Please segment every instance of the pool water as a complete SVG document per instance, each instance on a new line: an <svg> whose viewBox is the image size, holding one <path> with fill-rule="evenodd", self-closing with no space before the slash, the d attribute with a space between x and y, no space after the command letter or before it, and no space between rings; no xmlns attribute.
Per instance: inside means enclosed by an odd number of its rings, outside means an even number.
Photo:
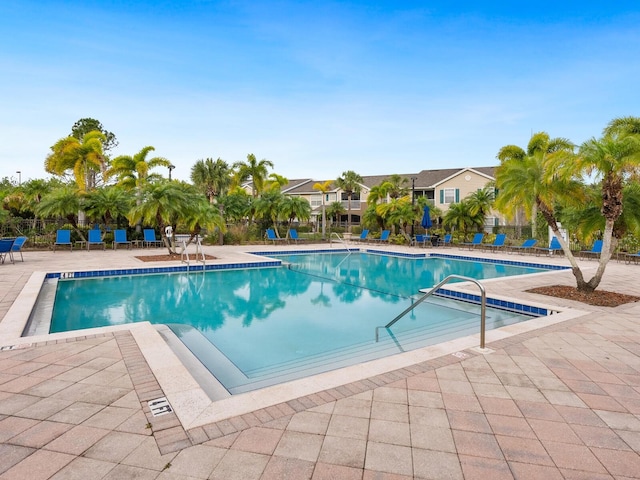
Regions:
<svg viewBox="0 0 640 480"><path fill-rule="evenodd" d="M277 256L286 264L282 267L214 271L160 275L142 275L63 281L58 284L50 331L55 332L144 321L168 325L231 393L238 393L456 338L479 332L479 305L433 297L417 307L389 330L382 329L379 343L375 341L375 328L384 325L410 305L419 295L419 289L428 288L453 273L478 279L537 272L541 270L506 265L427 258L414 259L361 253ZM487 313L487 330L532 318L507 311L488 308Z"/></svg>

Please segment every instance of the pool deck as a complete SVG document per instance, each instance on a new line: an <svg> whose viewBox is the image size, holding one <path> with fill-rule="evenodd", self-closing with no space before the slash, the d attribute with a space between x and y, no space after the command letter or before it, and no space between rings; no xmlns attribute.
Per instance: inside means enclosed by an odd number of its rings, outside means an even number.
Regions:
<svg viewBox="0 0 640 480"><path fill-rule="evenodd" d="M613 308L599 307L528 293L527 288L557 284L576 285L570 270L483 281L489 296L548 306L562 313L487 333L487 350L478 349L478 335L385 359L212 402L153 326L146 323L53 335L19 336L45 272L92 270L178 265L170 262L146 263L134 258L163 250L23 252L25 261L0 266L0 347L12 348L0 351L0 479L243 479L511 479L640 479L640 302ZM599 288L640 296L640 267L611 261ZM426 249L356 245L400 252L434 252L568 266L563 257L509 255L457 249ZM255 257L246 252L315 249L318 245L245 247L205 247L205 252L218 258L206 263L245 263ZM166 396L173 412L155 417L148 403ZM587 279L595 271L597 261L580 260ZM459 286L473 292L475 285Z"/></svg>

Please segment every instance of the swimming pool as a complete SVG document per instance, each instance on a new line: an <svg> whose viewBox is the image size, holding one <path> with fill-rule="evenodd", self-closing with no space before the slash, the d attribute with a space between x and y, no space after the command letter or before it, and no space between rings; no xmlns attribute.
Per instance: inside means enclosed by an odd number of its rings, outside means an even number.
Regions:
<svg viewBox="0 0 640 480"><path fill-rule="evenodd" d="M380 341L375 343L375 328L385 324L414 301L419 289L428 288L452 273L479 278L484 278L540 272L538 268L472 261L432 258L410 258L349 252L345 253L276 256L284 263L284 267L227 270L159 275L134 275L63 281L58 284L51 325L51 332L145 321L168 326L231 393L238 393L433 344L479 332L479 305L443 298L433 297L416 308L389 331L383 330ZM487 330L532 318L530 316L492 308L487 311Z"/></svg>

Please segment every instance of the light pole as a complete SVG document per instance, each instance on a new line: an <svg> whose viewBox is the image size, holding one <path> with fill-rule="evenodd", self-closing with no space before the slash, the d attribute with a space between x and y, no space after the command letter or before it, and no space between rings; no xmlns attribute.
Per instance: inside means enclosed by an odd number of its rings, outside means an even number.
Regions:
<svg viewBox="0 0 640 480"><path fill-rule="evenodd" d="M171 181L172 177L172 170L176 167L172 164L170 164L168 165L169 173L169 181Z"/></svg>
<svg viewBox="0 0 640 480"><path fill-rule="evenodd" d="M16 171L17 175L18 173L19 179L19 186L21 186L21 171Z"/></svg>
<svg viewBox="0 0 640 480"><path fill-rule="evenodd" d="M412 209L415 205L415 180L418 178L414 176L411 177L412 185ZM412 226L411 233L412 239L414 238L415 228L415 219L413 219L412 222Z"/></svg>

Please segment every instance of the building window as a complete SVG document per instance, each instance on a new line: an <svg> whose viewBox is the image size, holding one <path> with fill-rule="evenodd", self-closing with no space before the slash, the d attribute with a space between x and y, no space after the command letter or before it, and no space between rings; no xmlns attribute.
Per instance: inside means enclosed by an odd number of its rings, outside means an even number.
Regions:
<svg viewBox="0 0 640 480"><path fill-rule="evenodd" d="M311 207L317 207L322 205L322 195L312 195L311 198Z"/></svg>
<svg viewBox="0 0 640 480"><path fill-rule="evenodd" d="M440 204L448 204L455 203L459 202L459 189L451 188L440 189Z"/></svg>
<svg viewBox="0 0 640 480"><path fill-rule="evenodd" d="M353 192L351 196L351 200L360 200L360 192ZM341 194L341 198L343 201L347 201L348 199L348 195L346 192L342 192Z"/></svg>

